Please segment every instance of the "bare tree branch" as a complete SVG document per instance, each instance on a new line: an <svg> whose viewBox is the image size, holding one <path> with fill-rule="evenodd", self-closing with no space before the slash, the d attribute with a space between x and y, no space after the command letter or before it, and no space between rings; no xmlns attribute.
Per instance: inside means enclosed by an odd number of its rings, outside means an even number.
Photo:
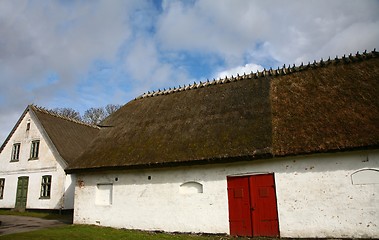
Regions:
<svg viewBox="0 0 379 240"><path fill-rule="evenodd" d="M73 119L80 121L82 120L81 116L79 112L71 108L55 108L51 110L50 111L59 115Z"/></svg>
<svg viewBox="0 0 379 240"><path fill-rule="evenodd" d="M109 104L105 106L105 110L107 115L108 116L117 111L121 106L122 105L116 104Z"/></svg>
<svg viewBox="0 0 379 240"><path fill-rule="evenodd" d="M87 123L97 125L107 117L117 111L121 106L122 105L114 104L109 104L104 107L92 108L88 109L84 112L83 116L77 111L71 108L56 108L49 110L52 112L60 115L66 117L80 121L83 121Z"/></svg>
<svg viewBox="0 0 379 240"><path fill-rule="evenodd" d="M87 123L96 125L98 124L107 116L105 112L104 108L100 107L98 108L91 108L85 111L83 117L83 121L87 122Z"/></svg>

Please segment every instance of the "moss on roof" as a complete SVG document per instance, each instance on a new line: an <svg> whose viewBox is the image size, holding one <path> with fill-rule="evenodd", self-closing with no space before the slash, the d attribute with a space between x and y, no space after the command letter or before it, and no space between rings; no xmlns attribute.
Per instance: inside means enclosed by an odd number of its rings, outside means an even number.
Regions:
<svg viewBox="0 0 379 240"><path fill-rule="evenodd" d="M85 149L96 136L99 132L99 128L95 126L89 125L85 123L64 117L58 115L41 108L37 107L33 105L28 106L35 114L49 137L63 159L70 165Z"/></svg>
<svg viewBox="0 0 379 240"><path fill-rule="evenodd" d="M60 155L67 164L72 164L75 159L84 152L85 148L89 145L99 132L100 128L97 126L90 125L80 121L59 115L43 108L33 105L29 105L24 111L8 136L0 148L0 153L2 151L20 124L26 113L31 112L35 115Z"/></svg>
<svg viewBox="0 0 379 240"><path fill-rule="evenodd" d="M240 81L233 84L220 84L210 88L205 88L132 101L127 104L109 118L103 124L109 126L101 130L100 137L95 140L80 159L71 166L81 167L94 166L98 167L109 166L125 166L147 164L160 164L170 162L195 161L209 159L251 155L255 155L257 150L265 149L271 145L271 135L269 89L269 81L263 79Z"/></svg>
<svg viewBox="0 0 379 240"><path fill-rule="evenodd" d="M378 98L379 82L379 58L374 58L370 60L351 62L343 64L333 63L327 66L296 73L286 76L272 79L271 87L273 122L273 147L275 155L285 155L329 151L371 146L379 144L379 102Z"/></svg>
<svg viewBox="0 0 379 240"><path fill-rule="evenodd" d="M367 54L362 54L311 64L274 70L266 70L252 74L174 89L145 94L126 104L103 123L105 126L79 159L69 166L70 171L85 169L94 169L162 165L168 164L216 162L240 159L246 160L265 157L293 155L379 146L379 104L378 100L379 60L377 51Z"/></svg>

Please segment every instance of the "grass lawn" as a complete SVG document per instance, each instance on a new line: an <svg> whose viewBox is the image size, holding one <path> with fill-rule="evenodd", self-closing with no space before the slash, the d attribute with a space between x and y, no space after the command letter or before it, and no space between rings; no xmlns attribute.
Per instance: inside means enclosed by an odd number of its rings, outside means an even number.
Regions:
<svg viewBox="0 0 379 240"><path fill-rule="evenodd" d="M134 240L145 239L150 240L165 239L169 240L173 239L196 240L211 240L232 239L232 237L222 236L206 236L186 234L173 234L149 232L133 230L123 230L106 227L102 227L85 225L69 225L65 226L46 229L29 232L12 234L8 235L0 236L0 239L19 240L31 240L35 239L42 240L40 239L64 240L68 239L73 240L81 240L85 239L100 240L114 240L123 239Z"/></svg>
<svg viewBox="0 0 379 240"><path fill-rule="evenodd" d="M30 240L37 239L39 240L44 239L58 240L62 239L79 240L87 239L100 240L126 239L130 240L145 239L150 240L165 239L170 240L174 239L195 240L217 240L240 239L249 239L247 238L236 238L228 236L216 235L177 234L162 233L143 231L118 229L89 225L68 225L60 227L56 227L28 232L11 234L2 236L0 236L0 240L4 239L15 240ZM60 219L69 217L71 216L48 213L30 212L19 212L4 210L0 210L0 215L13 215L35 217L46 219ZM254 240L259 240L259 238L254 238Z"/></svg>

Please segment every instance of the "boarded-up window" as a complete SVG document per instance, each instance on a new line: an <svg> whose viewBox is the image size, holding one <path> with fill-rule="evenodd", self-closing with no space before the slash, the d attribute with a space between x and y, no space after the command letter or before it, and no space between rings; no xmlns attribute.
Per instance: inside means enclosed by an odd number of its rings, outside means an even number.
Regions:
<svg viewBox="0 0 379 240"><path fill-rule="evenodd" d="M351 175L352 183L352 184L356 185L373 184L379 184L379 170L375 169L364 169L356 172Z"/></svg>
<svg viewBox="0 0 379 240"><path fill-rule="evenodd" d="M99 205L110 205L112 204L112 200L113 184L110 184L107 183L103 184L97 184L96 195L96 204Z"/></svg>
<svg viewBox="0 0 379 240"><path fill-rule="evenodd" d="M183 194L190 194L203 193L203 185L201 183L195 182L191 181L193 182L187 182L180 185L180 193Z"/></svg>

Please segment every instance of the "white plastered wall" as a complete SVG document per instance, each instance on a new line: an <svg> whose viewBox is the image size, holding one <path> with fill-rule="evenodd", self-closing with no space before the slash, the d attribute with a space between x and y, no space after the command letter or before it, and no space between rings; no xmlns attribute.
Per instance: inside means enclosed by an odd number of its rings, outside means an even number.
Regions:
<svg viewBox="0 0 379 240"><path fill-rule="evenodd" d="M64 186L69 185L66 181L71 181L71 176L67 177L61 164L57 161L56 156L51 148L51 143L49 142L39 124L35 122L35 118L28 112L24 117L16 130L13 134L3 150L0 154L0 177L5 179L3 199L0 199L0 208L15 208L18 177L25 176L29 177L27 201L26 209L73 209L73 191L68 195L72 198L69 200L65 200L65 190L69 188ZM52 175L51 195L50 199L40 199L41 181L44 175ZM39 158L35 160L29 160L31 144L32 140L40 140L39 153ZM19 161L11 162L12 147L14 143L21 143ZM30 128L27 132L26 128L28 120L30 123Z"/></svg>
<svg viewBox="0 0 379 240"><path fill-rule="evenodd" d="M65 177L64 197L63 207L61 208L66 209L73 209L74 207L74 196L75 192L76 176L73 174L67 174Z"/></svg>
<svg viewBox="0 0 379 240"><path fill-rule="evenodd" d="M230 164L210 165L150 170L141 170L110 172L103 172L96 174L82 174L78 175L75 195L74 222L82 224L97 224L119 228L189 232L229 233L227 187L226 176L264 173L273 172L275 177L280 233L281 237L339 237L356 237L379 238L379 184L352 184L352 175L357 171L364 169L379 169L379 151L373 151L362 152L323 154L303 157L274 159ZM99 195L97 184L113 184L109 203L95 200ZM181 191L180 186L188 181L202 184L202 193L198 191Z"/></svg>

